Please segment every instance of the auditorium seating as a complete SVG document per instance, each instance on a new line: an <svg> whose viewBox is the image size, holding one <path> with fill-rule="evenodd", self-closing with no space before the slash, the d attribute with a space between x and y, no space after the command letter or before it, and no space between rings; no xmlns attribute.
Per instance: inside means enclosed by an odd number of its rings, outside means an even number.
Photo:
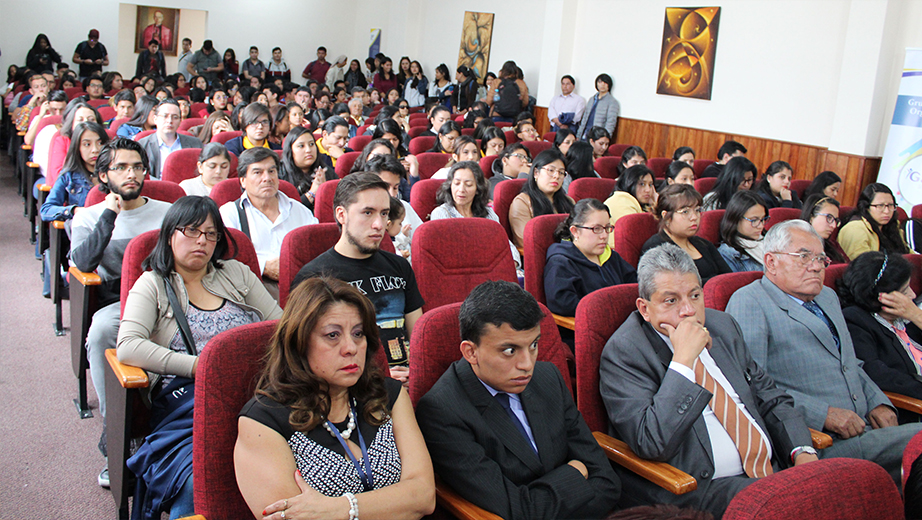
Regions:
<svg viewBox="0 0 922 520"><path fill-rule="evenodd" d="M414 126L416 127L411 127L407 133L411 140L419 136L428 129L424 126Z"/></svg>
<svg viewBox="0 0 922 520"><path fill-rule="evenodd" d="M528 149L530 154L532 158L536 157L539 153L544 151L552 147L552 143L545 141L521 141L522 145Z"/></svg>
<svg viewBox="0 0 922 520"><path fill-rule="evenodd" d="M716 246L719 246L722 240L720 234L720 225L726 210L721 209L702 212L699 222L699 227L696 235L711 242Z"/></svg>
<svg viewBox="0 0 922 520"><path fill-rule="evenodd" d="M636 268L641 255L641 250L646 241L658 232L658 223L650 213L637 213L623 216L616 221L613 232L614 250L627 262Z"/></svg>
<svg viewBox="0 0 922 520"><path fill-rule="evenodd" d="M350 173L353 166L361 154L361 152L352 151L354 152L346 152L337 159L335 167L335 173L341 178L343 178Z"/></svg>
<svg viewBox="0 0 922 520"><path fill-rule="evenodd" d="M498 155L492 155L483 157L479 161L479 165L486 179L492 177L493 173L492 169L494 161L498 158Z"/></svg>
<svg viewBox="0 0 922 520"><path fill-rule="evenodd" d="M153 129L149 130L143 130L132 137L132 140L136 141L140 141L142 139L147 136L155 133L157 129Z"/></svg>
<svg viewBox="0 0 922 520"><path fill-rule="evenodd" d="M416 155L426 152L432 148L436 141L436 137L432 136L419 136L411 139L409 146L409 154Z"/></svg>
<svg viewBox="0 0 922 520"><path fill-rule="evenodd" d="M666 171L672 160L671 158L665 158L660 157L656 158L650 158L645 165L654 173L654 177L658 179L664 179Z"/></svg>
<svg viewBox="0 0 922 520"><path fill-rule="evenodd" d="M351 138L348 143L348 147L357 152L361 152L368 143L372 140L372 136L361 135L360 133L355 136Z"/></svg>
<svg viewBox="0 0 922 520"><path fill-rule="evenodd" d="M766 232L773 226L787 220L794 220L799 219L802 212L800 209L788 208L771 208L768 212L770 219L765 224L764 228Z"/></svg>
<svg viewBox="0 0 922 520"><path fill-rule="evenodd" d="M161 175L161 180L171 182L178 183L188 179L197 177L199 174L197 166L198 158L203 150L200 148L189 148L175 151L170 154L164 163ZM230 158L230 162L228 174L229 179L238 177L237 171L238 159L234 154L229 154Z"/></svg>
<svg viewBox="0 0 922 520"><path fill-rule="evenodd" d="M907 445L903 453L902 466L901 490L905 488L906 480L909 476L911 467L914 461L922 455L922 432L914 436Z"/></svg>
<svg viewBox="0 0 922 520"><path fill-rule="evenodd" d="M812 183L812 179L792 179L790 189L798 195L799 199L803 202L805 199L804 195L805 191L810 185Z"/></svg>
<svg viewBox="0 0 922 520"><path fill-rule="evenodd" d="M625 144L611 144L607 150L606 156L621 156L624 150L628 148L633 145Z"/></svg>
<svg viewBox="0 0 922 520"><path fill-rule="evenodd" d="M440 169L446 166L449 161L452 157L450 154L433 152L416 153L415 155L419 164L419 175L420 179L428 179Z"/></svg>
<svg viewBox="0 0 922 520"><path fill-rule="evenodd" d="M493 208L500 222L510 239L512 239L512 231L509 222L509 209L512 201L521 191L527 179L508 179L498 183L494 189L493 199L494 203Z"/></svg>
<svg viewBox="0 0 922 520"><path fill-rule="evenodd" d="M572 181L569 186L568 191L568 195L576 201L587 198L594 198L602 202L608 199L614 189L616 183L614 179L596 178L580 178Z"/></svg>
<svg viewBox="0 0 922 520"><path fill-rule="evenodd" d="M335 192L340 180L332 180L323 182L315 195L314 211L314 215L320 223L336 223L334 212L333 203Z"/></svg>
<svg viewBox="0 0 922 520"><path fill-rule="evenodd" d="M227 142L233 139L242 135L242 131L228 131L224 132L220 132L212 137L211 142L217 142L226 145Z"/></svg>
<svg viewBox="0 0 922 520"><path fill-rule="evenodd" d="M702 196L712 191L716 183L717 177L700 178L696 173L695 188Z"/></svg>
<svg viewBox="0 0 922 520"><path fill-rule="evenodd" d="M226 203L239 199L242 193L241 182L239 178L229 178L220 182L213 187L210 196L218 205L219 207ZM295 201L300 201L300 195L294 185L287 181L279 180L278 190Z"/></svg>
<svg viewBox="0 0 922 520"><path fill-rule="evenodd" d="M289 232L283 240L279 262L279 303L283 308L286 304L291 284L300 269L319 255L333 247L341 235L339 227L334 223L323 223L296 228Z"/></svg>
<svg viewBox="0 0 922 520"><path fill-rule="evenodd" d="M116 116L116 111L113 107L106 105L98 106L97 110L100 116L103 121L108 121L112 119Z"/></svg>
<svg viewBox="0 0 922 520"><path fill-rule="evenodd" d="M911 209L911 218L916 219L922 219L922 204L917 204L919 205L914 205Z"/></svg>
<svg viewBox="0 0 922 520"><path fill-rule="evenodd" d="M196 126L204 125L205 118L193 117L189 117L181 122L177 130L182 130L187 131Z"/></svg>
<svg viewBox="0 0 922 520"><path fill-rule="evenodd" d="M707 167L717 162L709 159L695 159L693 169L694 167L695 177L696 179L700 179L702 174Z"/></svg>
<svg viewBox="0 0 922 520"><path fill-rule="evenodd" d="M551 131L552 132L547 132L542 135L542 139L545 141L552 143L555 141L557 132Z"/></svg>
<svg viewBox="0 0 922 520"><path fill-rule="evenodd" d="M208 104L203 102L198 102L196 103L192 103L190 109L190 116L194 117L199 115L203 110L207 112L208 108Z"/></svg>
<svg viewBox="0 0 922 520"><path fill-rule="evenodd" d="M413 184L411 191L410 203L417 214L424 222L429 220L432 212L439 204L436 199L439 190L444 181L439 179L423 179Z"/></svg>
<svg viewBox="0 0 922 520"><path fill-rule="evenodd" d="M547 250L555 242L553 234L558 225L568 217L564 214L540 215L531 219L526 225L524 233L524 246L522 255L524 266L524 288L542 304L547 305L544 283L544 273L546 264ZM574 317L552 314L558 326L571 330L575 328Z"/></svg>
<svg viewBox="0 0 922 520"><path fill-rule="evenodd" d="M602 178L609 179L617 179L619 175L618 168L621 161L620 156L604 156L594 160L594 169Z"/></svg>

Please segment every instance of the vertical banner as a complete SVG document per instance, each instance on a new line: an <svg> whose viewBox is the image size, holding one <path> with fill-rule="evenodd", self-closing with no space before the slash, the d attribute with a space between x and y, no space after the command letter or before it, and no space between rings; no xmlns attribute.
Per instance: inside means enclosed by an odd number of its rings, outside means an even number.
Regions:
<svg viewBox="0 0 922 520"><path fill-rule="evenodd" d="M374 58L380 51L381 35L381 28L374 28L370 30L370 39L369 52L368 57Z"/></svg>
<svg viewBox="0 0 922 520"><path fill-rule="evenodd" d="M922 204L922 49L907 48L897 100L877 181L889 186L895 194L896 203L908 212L914 204Z"/></svg>

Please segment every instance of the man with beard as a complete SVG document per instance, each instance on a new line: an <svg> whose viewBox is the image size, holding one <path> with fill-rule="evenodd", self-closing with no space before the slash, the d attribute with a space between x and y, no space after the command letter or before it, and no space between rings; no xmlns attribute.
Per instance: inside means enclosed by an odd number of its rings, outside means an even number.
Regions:
<svg viewBox="0 0 922 520"><path fill-rule="evenodd" d="M356 287L374 303L381 341L384 346L390 367L390 376L406 383L409 376L408 343L415 322L422 314L423 300L419 292L413 271L407 260L393 253L380 251L381 239L390 239L386 234L391 199L388 183L376 174L367 172L357 172L347 176L338 183L333 202L334 214L342 235L333 247L300 269L291 286L292 290L303 280L316 276L329 276L341 279Z"/></svg>
<svg viewBox="0 0 922 520"><path fill-rule="evenodd" d="M117 138L103 147L97 159L95 170L100 189L108 193L104 201L76 212L73 221L70 256L72 265L84 272L97 272L102 282L98 291L99 310L95 313L88 331L86 343L91 376L100 404L100 413L105 417L105 394L104 375L106 367L105 349L115 349L120 315L120 281L123 255L131 239L147 231L158 229L171 204L140 196L145 176L149 169L148 160L140 144L129 139ZM98 484L108 488L108 467L99 474ZM99 444L105 456L105 443L103 439Z"/></svg>

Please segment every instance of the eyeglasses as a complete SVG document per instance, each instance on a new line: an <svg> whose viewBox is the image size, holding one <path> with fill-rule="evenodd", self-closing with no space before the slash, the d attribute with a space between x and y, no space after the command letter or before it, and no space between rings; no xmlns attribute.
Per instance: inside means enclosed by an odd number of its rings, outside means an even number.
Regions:
<svg viewBox="0 0 922 520"><path fill-rule="evenodd" d="M831 225L835 224L837 227L840 223L840 219L835 216L831 214L825 213L817 213L816 216L819 217L825 217L827 224Z"/></svg>
<svg viewBox="0 0 922 520"><path fill-rule="evenodd" d="M685 217L689 216L692 213L697 216L699 216L702 214L702 210L700 206L692 208L685 208L675 211L674 214L679 215Z"/></svg>
<svg viewBox="0 0 922 520"><path fill-rule="evenodd" d="M402 105L398 107L398 108L402 110L407 109L410 107L407 105Z"/></svg>
<svg viewBox="0 0 922 520"><path fill-rule="evenodd" d="M895 210L896 206L897 205L892 203L889 203L885 204L871 204L868 206L882 211L891 211Z"/></svg>
<svg viewBox="0 0 922 520"><path fill-rule="evenodd" d="M773 252L773 254L781 254L799 258L800 266L807 267L811 265L816 261L819 261L825 269L827 267L833 262L830 258L824 254L820 254L814 255L813 253L803 252L799 253L785 252Z"/></svg>
<svg viewBox="0 0 922 520"><path fill-rule="evenodd" d="M252 126L263 127L270 126L271 122L268 120L259 120L252 123L251 124Z"/></svg>
<svg viewBox="0 0 922 520"><path fill-rule="evenodd" d="M564 169L559 169L548 166L541 168L550 175L555 176L565 176L568 172Z"/></svg>
<svg viewBox="0 0 922 520"><path fill-rule="evenodd" d="M605 226L597 225L598 226L588 227L584 226L574 225L574 227L581 229L591 230L595 235L609 234L613 231L614 227L610 224Z"/></svg>
<svg viewBox="0 0 922 520"><path fill-rule="evenodd" d="M754 181L754 177L752 178L745 178L742 182L741 184L752 184Z"/></svg>
<svg viewBox="0 0 922 520"><path fill-rule="evenodd" d="M770 218L768 215L760 219L756 218L750 218L742 217L742 219L748 221L753 227L757 227L764 226L766 222L768 222Z"/></svg>
<svg viewBox="0 0 922 520"><path fill-rule="evenodd" d="M514 157L527 163L531 163L531 159L526 155L522 154L515 153L517 154L510 154L509 157Z"/></svg>
<svg viewBox="0 0 922 520"><path fill-rule="evenodd" d="M177 227L175 229L181 232L186 237L196 240L204 234L207 242L216 242L221 239L222 235L220 232L212 231L205 232L193 227Z"/></svg>
<svg viewBox="0 0 922 520"><path fill-rule="evenodd" d="M139 174L144 173L146 170L142 163L132 165L118 164L113 167L109 168L108 171L115 171L121 173L129 171Z"/></svg>

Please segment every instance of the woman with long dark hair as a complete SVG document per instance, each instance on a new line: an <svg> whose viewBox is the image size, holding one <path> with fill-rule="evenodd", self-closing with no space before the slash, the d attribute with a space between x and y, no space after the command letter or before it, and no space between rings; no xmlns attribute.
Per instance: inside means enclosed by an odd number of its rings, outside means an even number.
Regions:
<svg viewBox="0 0 922 520"><path fill-rule="evenodd" d="M349 68L344 75L344 81L347 87L347 90L351 92L353 88L357 86L363 88L367 88L367 81L361 70L361 65L358 60L354 59L350 63Z"/></svg>
<svg viewBox="0 0 922 520"><path fill-rule="evenodd" d="M754 189L763 199L768 209L780 207L788 208L801 209L803 205L796 192L790 190L793 173L791 165L784 161L775 161L769 165L761 180Z"/></svg>
<svg viewBox="0 0 922 520"><path fill-rule="evenodd" d="M655 188L653 172L644 165L636 165L627 169L620 175L612 193L605 202L611 213L611 223L613 227L619 219L626 215L646 212L651 214L656 206L657 194ZM611 239L608 245L615 247Z"/></svg>
<svg viewBox="0 0 922 520"><path fill-rule="evenodd" d="M453 91L449 69L443 62L435 70L435 77L429 88L429 98L434 98L438 103L447 108L451 109L451 96Z"/></svg>
<svg viewBox="0 0 922 520"><path fill-rule="evenodd" d="M196 167L199 175L195 177L181 181L179 185L187 195L209 196L215 185L229 177L230 169L230 155L223 144L215 142L206 144L199 155Z"/></svg>
<svg viewBox="0 0 922 520"><path fill-rule="evenodd" d="M853 260L863 253L869 251L882 251L892 254L904 254L910 252L902 236L897 217L895 200L889 187L881 183L871 183L862 190L855 210L848 222L839 230L838 240L846 255Z"/></svg>
<svg viewBox="0 0 922 520"><path fill-rule="evenodd" d="M521 191L512 201L509 211L509 222L513 235L513 243L518 247L524 247L524 227L530 219L536 216L558 213L568 213L573 209L574 201L562 190L563 180L566 175L566 159L558 150L548 149L538 154L534 160L526 182Z"/></svg>
<svg viewBox="0 0 922 520"><path fill-rule="evenodd" d="M829 171L823 171L815 177L813 181L807 188L804 193L805 200L812 195L819 194L838 200L839 192L842 185L842 180L835 172Z"/></svg>
<svg viewBox="0 0 922 520"><path fill-rule="evenodd" d="M578 140L575 133L567 128L560 128L555 134L553 146L565 155L566 155L570 147Z"/></svg>
<svg viewBox="0 0 922 520"><path fill-rule="evenodd" d="M204 122L198 136L203 145L211 142L212 138L219 133L233 130L231 118L226 111L216 111L207 117Z"/></svg>
<svg viewBox="0 0 922 520"><path fill-rule="evenodd" d="M448 121L441 126L439 130L435 141L432 148L427 152L436 153L443 153L450 154L454 152L456 140L461 136L461 129L459 124L453 121Z"/></svg>
<svg viewBox="0 0 922 520"><path fill-rule="evenodd" d="M680 160L673 160L666 169L665 176L665 181L666 181L662 187L665 188L666 186L678 183L683 184L688 184L694 186L695 179L694 170L687 162Z"/></svg>
<svg viewBox="0 0 922 520"><path fill-rule="evenodd" d="M236 58L235 52L232 48L228 48L225 52L223 58L224 70L223 79L227 80L232 79L237 79L239 74L239 63Z"/></svg>
<svg viewBox="0 0 922 520"><path fill-rule="evenodd" d="M725 209L734 193L740 190L749 190L758 174L756 167L750 160L739 155L729 160L718 176L712 191L704 195L703 204L703 210Z"/></svg>
<svg viewBox="0 0 922 520"><path fill-rule="evenodd" d="M447 179L450 169L456 163L469 161L478 162L481 157L477 144L473 137L469 136L461 136L455 141L451 159L447 162L446 166L436 171L431 178L438 179ZM486 195L489 199L488 189ZM486 179L484 183L486 186Z"/></svg>
<svg viewBox="0 0 922 520"><path fill-rule="evenodd" d="M521 143L516 142L508 145L500 152L492 164L492 175L489 180L490 188L490 197L493 198L493 193L497 184L505 180L526 177L531 170L532 165L532 161L530 153Z"/></svg>
<svg viewBox="0 0 922 520"><path fill-rule="evenodd" d="M646 165L647 159L646 154L640 146L630 146L622 152L620 163L618 165L618 172L620 176L626 169L636 165Z"/></svg>
<svg viewBox="0 0 922 520"><path fill-rule="evenodd" d="M26 67L36 73L54 72L54 64L61 63L62 61L61 55L51 46L47 36L41 33L37 35L32 48L28 51L26 61Z"/></svg>
<svg viewBox="0 0 922 520"><path fill-rule="evenodd" d="M719 248L719 252L733 272L748 271L762 271L764 258L763 239L763 234L768 217L768 209L762 197L750 190L740 190L732 196L720 224L720 234L722 242Z"/></svg>
<svg viewBox="0 0 922 520"><path fill-rule="evenodd" d="M374 76L373 86L383 92L387 92L392 89L397 90L397 97L400 98L400 92L398 86L397 76L392 71L393 64L391 58L385 57L380 60L380 68Z"/></svg>
<svg viewBox="0 0 922 520"><path fill-rule="evenodd" d="M482 156L499 155L507 145L505 134L503 130L494 126L485 129L481 138L481 150Z"/></svg>
<svg viewBox="0 0 922 520"><path fill-rule="evenodd" d="M95 122L84 122L76 125L72 133L69 147L61 173L56 180L40 210L42 221L63 220L70 220L77 209L83 207L87 194L98 182L95 173L96 160L103 145L109 141L108 135L103 127Z"/></svg>
<svg viewBox="0 0 922 520"><path fill-rule="evenodd" d="M145 95L138 100L135 106L135 111L131 119L119 126L116 133L120 137L130 138L139 133L146 130L152 130L156 128L155 121L155 108L159 102L156 98L150 95Z"/></svg>
<svg viewBox="0 0 922 520"><path fill-rule="evenodd" d="M426 97L429 87L429 83L428 79L423 73L421 64L417 61L414 61L409 64L409 73L402 84L403 90L403 97L411 108L425 106Z"/></svg>
<svg viewBox="0 0 922 520"><path fill-rule="evenodd" d="M316 195L322 183L331 180L338 179L330 158L318 150L315 139L309 130L302 127L294 127L288 133L284 140L279 175L279 179L292 183L298 190L301 196L301 202L313 212Z"/></svg>
<svg viewBox="0 0 922 520"><path fill-rule="evenodd" d="M839 202L834 198L820 194L813 194L805 200L801 219L809 222L816 232L823 240L825 254L835 263L848 263L849 259L837 241L832 235L841 223Z"/></svg>

